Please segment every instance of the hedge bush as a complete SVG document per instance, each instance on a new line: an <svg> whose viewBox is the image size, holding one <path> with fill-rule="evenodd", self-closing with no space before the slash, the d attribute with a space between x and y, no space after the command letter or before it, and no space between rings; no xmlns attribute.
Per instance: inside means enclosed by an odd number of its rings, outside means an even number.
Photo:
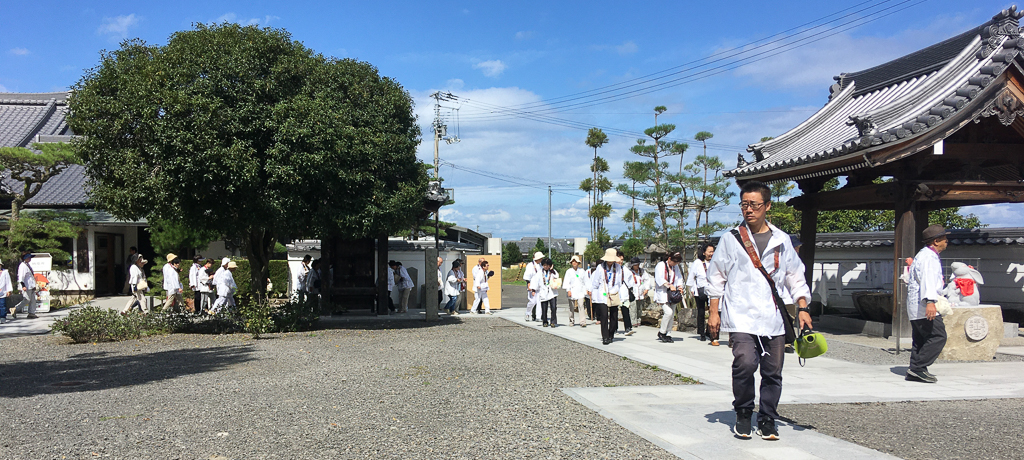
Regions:
<svg viewBox="0 0 1024 460"><path fill-rule="evenodd" d="M73 311L66 317L55 321L51 327L51 332L64 334L76 343L101 342L109 342L135 339L149 335L169 333L181 328L188 320L180 315L158 313L121 315L117 311L99 308L91 305Z"/></svg>

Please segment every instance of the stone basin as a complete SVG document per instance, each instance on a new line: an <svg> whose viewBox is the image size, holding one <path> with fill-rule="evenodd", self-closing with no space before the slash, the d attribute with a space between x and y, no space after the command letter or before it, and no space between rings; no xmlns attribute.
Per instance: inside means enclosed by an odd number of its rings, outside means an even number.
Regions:
<svg viewBox="0 0 1024 460"><path fill-rule="evenodd" d="M874 290L857 291L852 293L853 303L856 309L864 320L892 324L892 303L893 299L891 290L874 289Z"/></svg>

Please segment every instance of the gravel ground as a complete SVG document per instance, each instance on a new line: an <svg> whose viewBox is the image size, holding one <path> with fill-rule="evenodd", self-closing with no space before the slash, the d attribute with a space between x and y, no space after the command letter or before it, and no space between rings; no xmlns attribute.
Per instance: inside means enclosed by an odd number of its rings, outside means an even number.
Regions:
<svg viewBox="0 0 1024 460"><path fill-rule="evenodd" d="M73 345L54 335L4 340L0 369L0 415L11 422L0 443L0 459L96 458L208 459L293 458L399 458L403 459L472 458L675 458L663 450L572 400L559 390L566 387L684 384L672 374L495 318L474 318L463 321L353 324L344 329L278 335L259 341L240 335L223 336L169 335L119 343Z"/></svg>
<svg viewBox="0 0 1024 460"><path fill-rule="evenodd" d="M779 410L782 415L801 425L811 427L822 433L910 460L939 459L1024 459L1019 429L1024 423L1024 399L995 399L990 400L867 403L855 404L782 405Z"/></svg>

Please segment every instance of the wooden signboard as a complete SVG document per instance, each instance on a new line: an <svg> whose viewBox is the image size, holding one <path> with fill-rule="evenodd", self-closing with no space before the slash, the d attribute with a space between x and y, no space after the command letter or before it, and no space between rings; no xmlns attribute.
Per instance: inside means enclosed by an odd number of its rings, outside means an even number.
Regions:
<svg viewBox="0 0 1024 460"><path fill-rule="evenodd" d="M488 280L488 297L491 310L501 310L501 294L502 290L501 277L501 255L467 255L467 266L466 270L467 286L467 301L466 308L471 311L476 298L474 289L473 268L478 264L481 257L485 259L489 264L489 270L495 272L494 276ZM480 310L483 311L482 305Z"/></svg>

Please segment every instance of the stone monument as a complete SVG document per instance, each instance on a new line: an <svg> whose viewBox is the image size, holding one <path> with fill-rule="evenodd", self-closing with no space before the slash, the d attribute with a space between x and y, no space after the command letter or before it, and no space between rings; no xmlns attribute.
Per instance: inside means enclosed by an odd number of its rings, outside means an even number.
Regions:
<svg viewBox="0 0 1024 460"><path fill-rule="evenodd" d="M950 281L943 293L952 304L954 313L948 317L943 317L947 335L947 342L939 359L963 361L991 361L1000 343L1003 327L1002 309L997 305L984 305L980 303L980 296L978 285L985 284L981 274L971 266L955 261L951 266L953 273Z"/></svg>

